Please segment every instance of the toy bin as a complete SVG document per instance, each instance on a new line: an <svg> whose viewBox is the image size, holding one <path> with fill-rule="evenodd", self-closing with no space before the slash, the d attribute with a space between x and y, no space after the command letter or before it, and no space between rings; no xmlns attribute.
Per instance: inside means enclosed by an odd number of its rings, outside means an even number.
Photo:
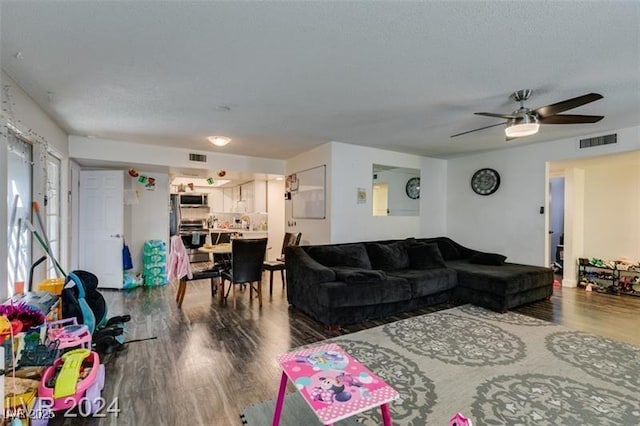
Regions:
<svg viewBox="0 0 640 426"><path fill-rule="evenodd" d="M40 282L37 287L37 290L40 291L51 293L57 296L61 295L64 286L65 280L64 278L49 278L51 279L46 279Z"/></svg>

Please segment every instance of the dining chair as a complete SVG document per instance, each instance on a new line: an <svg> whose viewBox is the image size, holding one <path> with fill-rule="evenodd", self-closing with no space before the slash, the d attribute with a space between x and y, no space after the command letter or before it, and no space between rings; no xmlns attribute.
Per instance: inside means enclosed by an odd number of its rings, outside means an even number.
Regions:
<svg viewBox="0 0 640 426"><path fill-rule="evenodd" d="M229 281L230 285L226 292L225 301L228 297L229 291L232 291L233 301L233 307L236 308L236 296L235 285L240 284L249 284L250 296L251 301L253 292L256 291L259 301L259 306L262 306L262 265L264 261L267 243L267 238L261 239L233 239L231 248L232 254L231 265L231 269L227 271L222 271L221 275L222 279L222 289L224 290L225 281ZM257 282L257 286L253 285Z"/></svg>
<svg viewBox="0 0 640 426"><path fill-rule="evenodd" d="M219 244L230 243L230 237L231 233L227 232L211 232L211 244L215 246ZM229 269L231 266L230 254L218 254L213 256L213 260L215 265L221 269Z"/></svg>
<svg viewBox="0 0 640 426"><path fill-rule="evenodd" d="M212 263L205 263L193 270L191 265L182 240L178 235L171 238L171 249L169 259L169 279L179 279L178 289L176 297L177 307L181 308L186 291L187 283L193 281L205 279L209 279L211 286L211 293L214 297L218 288L214 280L221 277L221 269Z"/></svg>
<svg viewBox="0 0 640 426"><path fill-rule="evenodd" d="M230 232L220 232L219 235L219 237L217 241L217 244L230 243L231 241L231 237L232 233Z"/></svg>
<svg viewBox="0 0 640 426"><path fill-rule="evenodd" d="M287 246L295 246L299 245L301 238L301 233L289 233L285 233L285 234L280 257L273 261L267 261L263 262L263 270L270 271L269 294L272 295L273 279L273 275L274 271L280 271L281 273L283 290L286 283L285 274L285 270L284 251Z"/></svg>

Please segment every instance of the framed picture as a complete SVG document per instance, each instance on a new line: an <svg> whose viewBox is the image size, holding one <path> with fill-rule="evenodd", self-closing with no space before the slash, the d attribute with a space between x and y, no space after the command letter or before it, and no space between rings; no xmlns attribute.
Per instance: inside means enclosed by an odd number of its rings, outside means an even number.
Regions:
<svg viewBox="0 0 640 426"><path fill-rule="evenodd" d="M299 186L297 174L291 174L286 177L285 184L285 191L288 192L292 192L297 191Z"/></svg>

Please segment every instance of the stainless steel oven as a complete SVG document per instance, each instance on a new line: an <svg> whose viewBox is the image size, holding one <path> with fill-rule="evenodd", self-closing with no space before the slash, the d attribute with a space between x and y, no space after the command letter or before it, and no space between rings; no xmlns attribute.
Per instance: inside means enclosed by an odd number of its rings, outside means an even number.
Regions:
<svg viewBox="0 0 640 426"><path fill-rule="evenodd" d="M209 260L209 254L205 253L199 252L198 248L202 247L205 243L208 230L204 225L204 220L188 219L183 219L180 223L180 228L179 233L187 252L189 256L190 262L205 262Z"/></svg>

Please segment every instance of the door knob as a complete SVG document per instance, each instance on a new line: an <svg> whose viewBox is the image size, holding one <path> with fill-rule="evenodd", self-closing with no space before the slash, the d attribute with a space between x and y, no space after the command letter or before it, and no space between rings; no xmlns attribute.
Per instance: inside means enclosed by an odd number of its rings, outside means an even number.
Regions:
<svg viewBox="0 0 640 426"><path fill-rule="evenodd" d="M115 238L120 238L123 236L120 234L116 234L114 235L110 235L110 237Z"/></svg>

